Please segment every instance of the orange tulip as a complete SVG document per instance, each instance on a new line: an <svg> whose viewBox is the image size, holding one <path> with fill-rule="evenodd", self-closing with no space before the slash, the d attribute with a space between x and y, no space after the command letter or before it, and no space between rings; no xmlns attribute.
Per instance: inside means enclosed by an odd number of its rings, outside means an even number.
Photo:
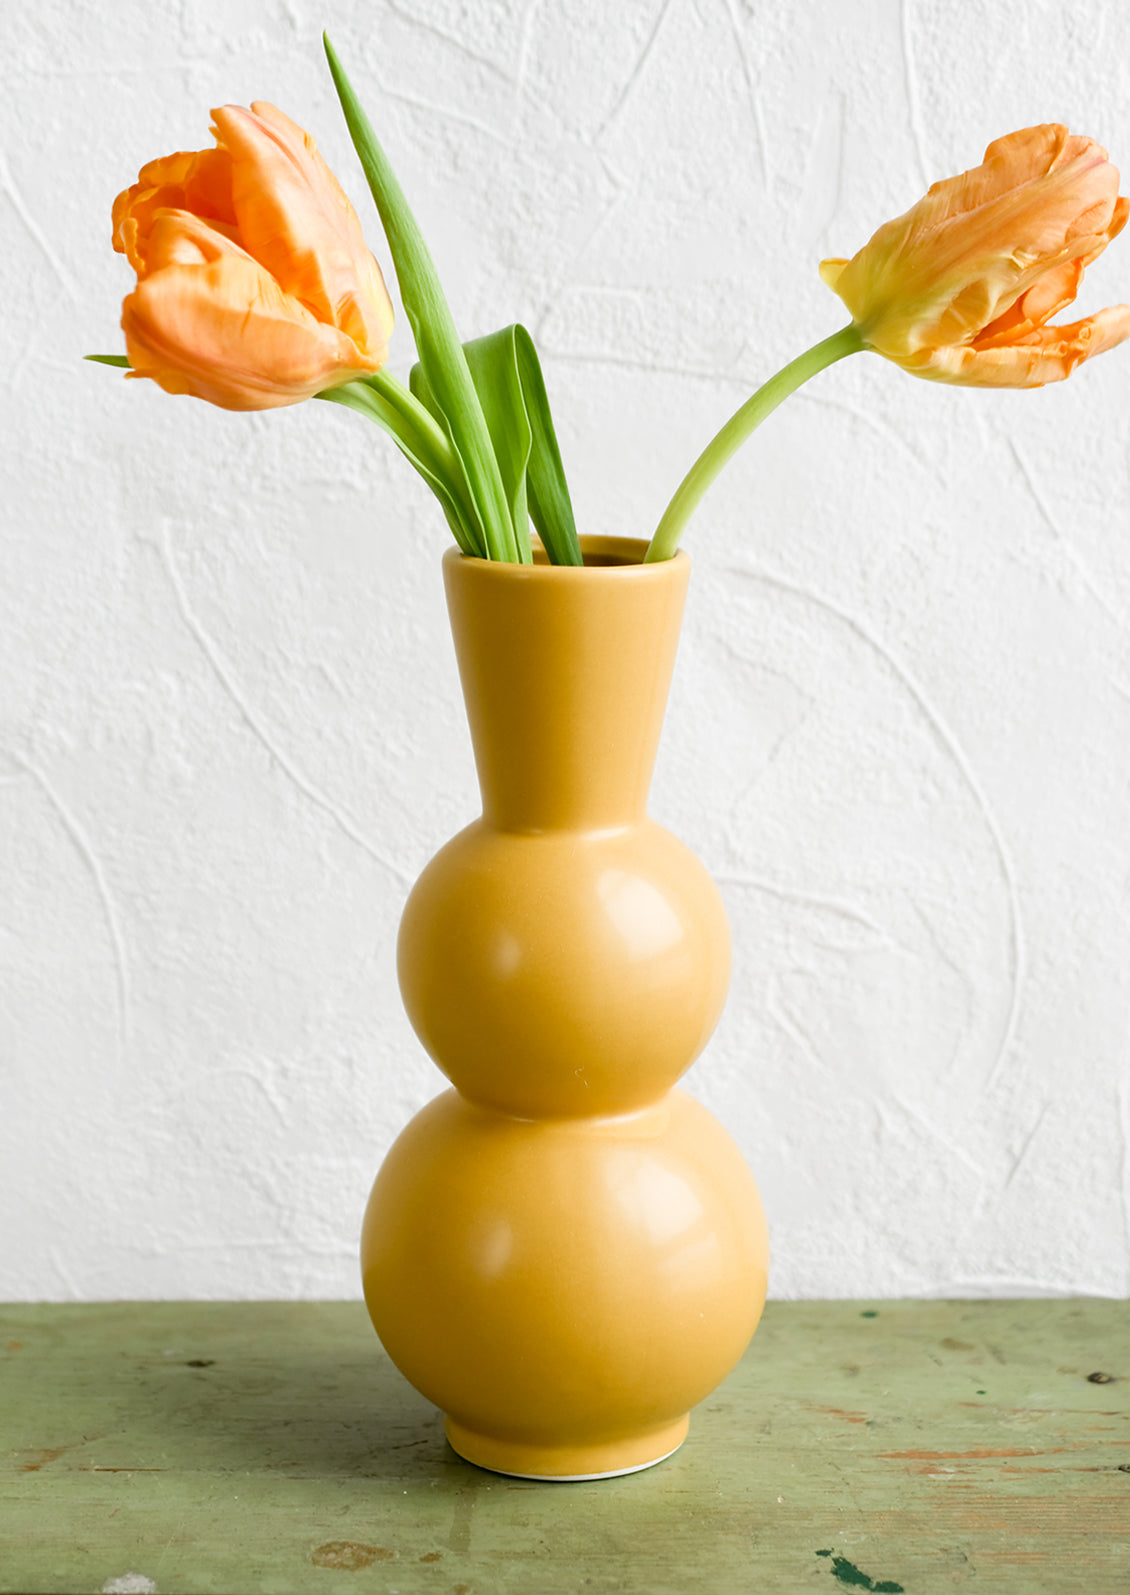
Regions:
<svg viewBox="0 0 1130 1595"><path fill-rule="evenodd" d="M157 159L143 168L136 184L118 196L113 209L113 243L138 273L137 288L124 300L122 320L133 375L153 378L166 392L191 394L230 410L258 410L301 402L320 391L377 371L385 362L394 313L379 268L365 245L356 213L309 136L274 106L256 101L249 110L231 105L212 111L218 148Z"/></svg>
<svg viewBox="0 0 1130 1595"><path fill-rule="evenodd" d="M820 264L821 277L845 302L864 344L919 377L945 382L988 387L1035 387L1067 377L1079 362L1130 338L1130 306L1120 304L1069 325L1047 325L1049 318L1074 300L1086 268L1127 223L1130 201L1118 195L1119 174L1098 144L1055 123L1011 133L989 145L982 166L935 184L907 214L885 224L852 260L830 259Z"/></svg>

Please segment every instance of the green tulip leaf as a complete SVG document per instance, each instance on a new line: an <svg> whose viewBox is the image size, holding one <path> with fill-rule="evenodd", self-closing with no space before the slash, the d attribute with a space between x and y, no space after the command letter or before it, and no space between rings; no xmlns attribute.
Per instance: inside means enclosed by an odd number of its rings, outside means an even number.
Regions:
<svg viewBox="0 0 1130 1595"><path fill-rule="evenodd" d="M521 386L511 348L510 328L500 333L469 341L463 346L469 369L483 412L501 474L521 557L526 564L531 560L526 482L531 443L531 432L525 408Z"/></svg>
<svg viewBox="0 0 1130 1595"><path fill-rule="evenodd" d="M119 355L103 355L91 354L83 357L85 360L123 369L132 369L131 363L127 356Z"/></svg>
<svg viewBox="0 0 1130 1595"><path fill-rule="evenodd" d="M527 500L527 467L531 444L531 433L514 362L505 344L492 351L497 339L505 339L505 333L473 341L463 346L491 439L498 464L516 537L524 564L530 562L529 515ZM420 363L411 370L410 387L413 394L442 425L442 411Z"/></svg>
<svg viewBox="0 0 1130 1595"><path fill-rule="evenodd" d="M517 538L528 546L528 519L532 519L552 564L578 565L583 564L568 490L537 353L529 333L517 324L462 345L480 401L497 458ZM411 372L410 390L438 421L442 413L421 362Z"/></svg>
<svg viewBox="0 0 1130 1595"><path fill-rule="evenodd" d="M436 399L443 427L461 464L482 532L487 558L520 561L521 557L504 486L486 421L448 305L426 243L394 173L327 36L323 35L324 47L350 135L375 202L388 241L404 305L430 389Z"/></svg>
<svg viewBox="0 0 1130 1595"><path fill-rule="evenodd" d="M583 561L571 501L540 363L532 337L522 325L513 327L513 349L532 438L528 469L528 495L530 515L552 563L564 565L581 565Z"/></svg>

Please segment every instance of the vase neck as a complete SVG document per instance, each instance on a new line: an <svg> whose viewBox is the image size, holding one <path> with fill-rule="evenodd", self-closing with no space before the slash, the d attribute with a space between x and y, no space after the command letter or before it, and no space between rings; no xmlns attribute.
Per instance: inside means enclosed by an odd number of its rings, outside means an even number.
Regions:
<svg viewBox="0 0 1130 1595"><path fill-rule="evenodd" d="M685 554L663 563L641 564L644 544L627 539L585 538L585 568L492 563L450 551L443 560L447 599L487 824L509 830L597 830L636 824L644 817L678 641L689 568Z"/></svg>

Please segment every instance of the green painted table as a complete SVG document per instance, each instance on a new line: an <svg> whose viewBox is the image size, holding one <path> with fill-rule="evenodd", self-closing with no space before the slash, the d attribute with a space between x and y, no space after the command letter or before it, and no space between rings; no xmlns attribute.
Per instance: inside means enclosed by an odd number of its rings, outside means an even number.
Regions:
<svg viewBox="0 0 1130 1595"><path fill-rule="evenodd" d="M565 1595L671 1595L866 1590L921 1594L967 1586L997 1592L1130 1593L1130 1304L1114 1301L771 1303L750 1352L723 1388L696 1413L687 1445L658 1469L605 1483L554 1485L507 1480L462 1463L445 1445L438 1416L390 1367L359 1304L137 1304L0 1307L0 1591L180 1595Z"/></svg>

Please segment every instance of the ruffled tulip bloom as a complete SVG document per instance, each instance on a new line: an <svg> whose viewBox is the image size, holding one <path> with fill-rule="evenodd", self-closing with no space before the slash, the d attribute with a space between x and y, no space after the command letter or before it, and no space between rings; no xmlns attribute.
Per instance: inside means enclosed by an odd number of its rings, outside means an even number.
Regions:
<svg viewBox="0 0 1130 1595"><path fill-rule="evenodd" d="M990 143L981 166L935 184L906 214L885 224L851 260L829 259L820 264L821 277L846 303L863 343L916 376L938 381L983 387L1035 387L1067 377L1078 363L1130 337L1130 306L1120 304L1069 325L1048 325L1050 318L1074 300L1085 270L1127 223L1130 201L1118 196L1119 175L1099 144L1053 123L1018 131Z"/></svg>
<svg viewBox="0 0 1130 1595"><path fill-rule="evenodd" d="M212 111L217 148L159 158L143 168L136 184L118 196L113 208L113 243L137 272L137 289L124 300L122 320L132 375L153 378L166 392L190 394L229 410L258 410L299 403L315 394L379 370L384 363L394 315L383 278L364 241L355 211L309 135L269 103L255 101L250 110L231 105Z"/></svg>

